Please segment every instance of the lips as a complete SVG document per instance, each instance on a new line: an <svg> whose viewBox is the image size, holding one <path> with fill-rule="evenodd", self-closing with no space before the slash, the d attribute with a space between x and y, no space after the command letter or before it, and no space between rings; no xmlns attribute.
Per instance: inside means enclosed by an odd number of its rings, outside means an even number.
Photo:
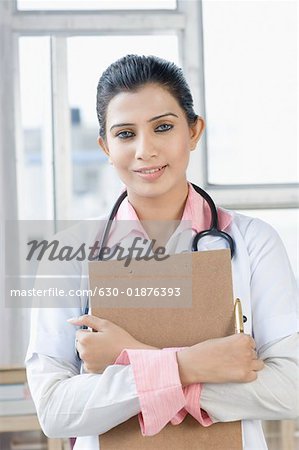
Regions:
<svg viewBox="0 0 299 450"><path fill-rule="evenodd" d="M165 165L161 165L163 166L158 166L144 167L133 171L136 172L146 174L150 174L158 172L167 166Z"/></svg>
<svg viewBox="0 0 299 450"><path fill-rule="evenodd" d="M156 182L159 178L163 177L164 174L167 169L168 165L164 165L162 166L148 167L144 167L134 171L137 177L147 183Z"/></svg>

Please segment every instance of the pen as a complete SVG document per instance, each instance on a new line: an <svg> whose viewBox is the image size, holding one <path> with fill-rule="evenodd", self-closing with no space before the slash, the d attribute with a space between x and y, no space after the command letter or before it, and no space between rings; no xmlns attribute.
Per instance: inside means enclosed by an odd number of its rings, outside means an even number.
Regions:
<svg viewBox="0 0 299 450"><path fill-rule="evenodd" d="M234 308L235 326L235 331L237 334L244 333L243 317L241 301L238 297L235 301Z"/></svg>

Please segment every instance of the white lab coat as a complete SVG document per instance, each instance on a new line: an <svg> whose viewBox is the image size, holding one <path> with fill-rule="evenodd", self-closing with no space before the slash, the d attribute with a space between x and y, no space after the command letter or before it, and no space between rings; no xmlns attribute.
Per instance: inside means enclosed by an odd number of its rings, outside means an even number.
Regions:
<svg viewBox="0 0 299 450"><path fill-rule="evenodd" d="M271 226L258 219L254 219L231 211L226 211L234 217L227 231L235 239L236 253L232 261L233 286L234 296L242 299L243 311L247 318L245 332L254 336L260 355L265 361L265 368L259 374L257 380L251 383L204 384L201 397L201 406L210 414L214 421L227 421L243 419L242 426L244 450L267 450L260 420L275 420L293 418L298 415L297 405L298 371L296 364L296 349L298 345L298 309L296 284L285 249L278 235ZM72 297L67 308L37 308L32 310L31 335L26 361L29 384L41 424L46 434L52 437L64 437L79 436L74 450L98 450L98 435L137 414L140 408L131 366L109 366L103 374L80 374L80 362L77 357L74 344L76 327L66 323L66 319L84 314L87 297ZM66 276L55 282L65 289L77 287L83 289L88 287L87 264L72 260L66 272L64 267L60 268ZM213 237L204 249L216 249L222 246L222 240ZM90 229L90 237L94 238L98 224L93 224ZM176 240L176 251L186 249L180 240ZM80 225L72 234L71 240L78 240ZM77 278L67 278L68 274L78 274Z"/></svg>

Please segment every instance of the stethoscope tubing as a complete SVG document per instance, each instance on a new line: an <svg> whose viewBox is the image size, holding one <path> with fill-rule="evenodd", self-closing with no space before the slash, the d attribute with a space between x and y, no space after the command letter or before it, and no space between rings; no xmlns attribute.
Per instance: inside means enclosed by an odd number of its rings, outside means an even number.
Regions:
<svg viewBox="0 0 299 450"><path fill-rule="evenodd" d="M235 244L233 238L227 233L223 231L218 229L218 217L216 205L208 193L198 186L192 183L191 183L196 192L204 198L208 204L211 212L211 221L210 228L206 230L200 232L195 235L192 242L192 251L198 251L198 241L203 238L208 236L212 236L219 237L223 239L228 243L231 253L231 258L233 258L235 251ZM109 235L113 221L123 200L127 197L127 189L118 197L111 211L108 219L106 223L99 247L98 260L102 260L102 251L108 241Z"/></svg>

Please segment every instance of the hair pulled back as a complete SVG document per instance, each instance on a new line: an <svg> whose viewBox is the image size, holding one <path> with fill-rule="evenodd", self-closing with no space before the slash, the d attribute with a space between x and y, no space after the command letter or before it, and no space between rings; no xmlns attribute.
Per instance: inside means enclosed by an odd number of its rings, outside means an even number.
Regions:
<svg viewBox="0 0 299 450"><path fill-rule="evenodd" d="M186 118L189 124L194 123L198 117L194 111L193 104L192 94L181 69L172 62L163 59L155 56L142 56L130 54L123 57L110 65L102 74L97 87L97 114L100 127L100 136L105 139L106 137L106 118L108 106L113 97L122 92L135 92L145 85L151 83L159 85L169 91L177 101L186 114Z"/></svg>

